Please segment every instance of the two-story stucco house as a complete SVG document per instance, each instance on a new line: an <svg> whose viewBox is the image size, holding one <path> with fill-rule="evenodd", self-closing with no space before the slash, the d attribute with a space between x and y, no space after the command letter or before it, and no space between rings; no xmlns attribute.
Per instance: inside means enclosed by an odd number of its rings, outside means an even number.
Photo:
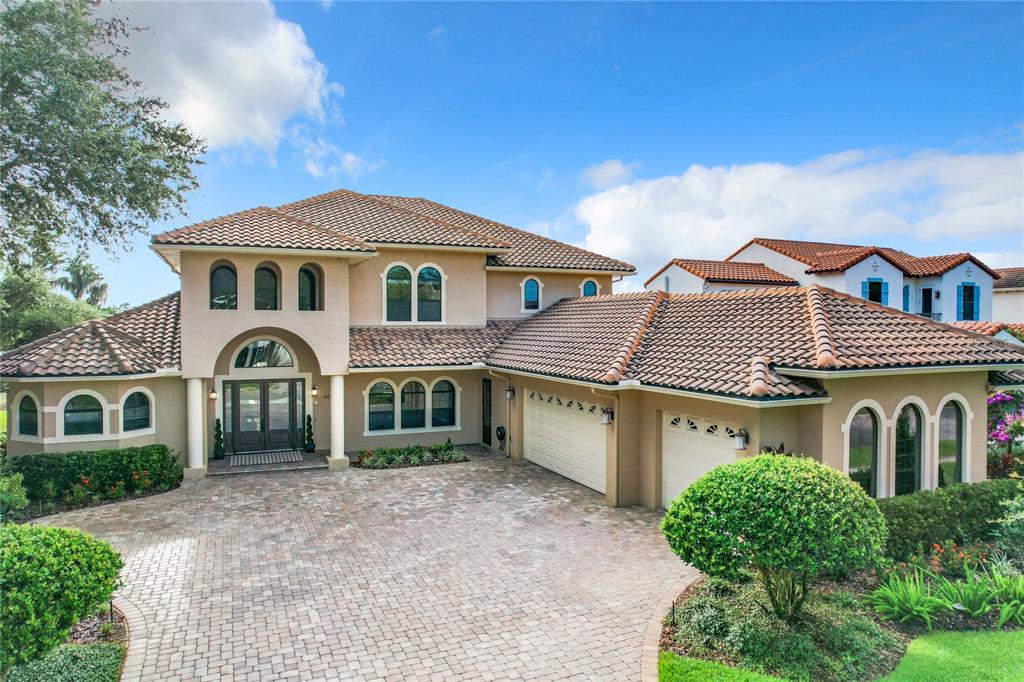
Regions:
<svg viewBox="0 0 1024 682"><path fill-rule="evenodd" d="M10 453L62 451L163 442L180 451L190 478L206 474L219 419L229 457L302 448L304 423L310 418L318 450L331 468L344 468L360 450L414 443L480 444L553 470L604 495L609 504L659 507L712 467L781 443L849 474L876 497L986 477L985 398L991 387L1024 383L1024 350L819 286L784 280L763 288L679 295L657 291L612 295L613 282L634 270L625 263L419 198L367 195L341 190L272 208L260 207L156 235L151 247L181 278L181 291L103 320L94 320L15 349L0 357L0 373L8 383Z"/></svg>
<svg viewBox="0 0 1024 682"><path fill-rule="evenodd" d="M648 290L658 289L672 293L691 293L787 283L806 285L816 284L938 321L989 321L993 319L993 282L1000 276L968 252L920 258L892 248L763 238L755 238L722 261L703 261L676 259L668 263L645 283Z"/></svg>
<svg viewBox="0 0 1024 682"><path fill-rule="evenodd" d="M993 317L995 321L1019 324L1024 323L1024 267L996 269L1000 277L994 284L993 293Z"/></svg>

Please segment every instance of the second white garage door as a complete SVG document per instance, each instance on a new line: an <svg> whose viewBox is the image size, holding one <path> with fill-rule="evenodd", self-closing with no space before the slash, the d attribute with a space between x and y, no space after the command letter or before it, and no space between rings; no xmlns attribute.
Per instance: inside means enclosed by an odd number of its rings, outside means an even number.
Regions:
<svg viewBox="0 0 1024 682"><path fill-rule="evenodd" d="M526 459L602 493L606 492L606 434L608 427L601 423L601 406L534 390L526 390L524 414L524 455Z"/></svg>
<svg viewBox="0 0 1024 682"><path fill-rule="evenodd" d="M734 438L736 430L735 426L693 416L665 414L664 420L662 444L662 507L666 507L688 486L709 471L722 464L735 462Z"/></svg>

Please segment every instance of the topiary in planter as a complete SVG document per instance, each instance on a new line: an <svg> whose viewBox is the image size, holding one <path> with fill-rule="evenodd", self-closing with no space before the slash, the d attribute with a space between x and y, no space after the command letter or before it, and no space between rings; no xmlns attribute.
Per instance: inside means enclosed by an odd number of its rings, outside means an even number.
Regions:
<svg viewBox="0 0 1024 682"><path fill-rule="evenodd" d="M222 426L220 418L215 419L214 432L214 459L219 460L223 459L225 455L223 432Z"/></svg>
<svg viewBox="0 0 1024 682"><path fill-rule="evenodd" d="M887 534L885 522L877 506L850 477L805 457L764 455L715 468L688 487L671 505L660 526L674 552L684 560L711 576L734 578L744 569L756 573L768 596L771 612L781 619L791 620L798 614L814 580L823 575L839 575L869 567L879 561Z"/></svg>
<svg viewBox="0 0 1024 682"><path fill-rule="evenodd" d="M13 665L39 658L65 640L72 625L94 612L109 599L117 585L122 559L109 545L80 531L62 528L7 524L0 528L0 676Z"/></svg>
<svg viewBox="0 0 1024 682"><path fill-rule="evenodd" d="M314 453L316 449L313 433L313 421L311 415L307 415L305 425L305 438L304 449L306 453Z"/></svg>

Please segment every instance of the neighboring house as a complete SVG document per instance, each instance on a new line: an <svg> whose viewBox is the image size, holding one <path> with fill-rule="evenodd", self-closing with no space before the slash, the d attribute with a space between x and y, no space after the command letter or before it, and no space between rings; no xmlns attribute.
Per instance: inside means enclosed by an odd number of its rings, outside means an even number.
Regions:
<svg viewBox="0 0 1024 682"><path fill-rule="evenodd" d="M648 279L645 283L645 288L650 291L660 290L669 293L702 293L770 286L798 286L798 282L794 279L773 270L761 263L688 259L673 259Z"/></svg>
<svg viewBox="0 0 1024 682"><path fill-rule="evenodd" d="M74 327L0 356L10 400L10 452L62 451L163 442L183 453L188 477L205 475L217 418L221 420L229 453L301 448L303 421L312 417L315 440L332 468L347 466L348 455L363 449L452 439L457 444L481 443L545 467L604 494L609 504L661 507L706 470L782 443L849 474L877 497L986 476L986 394L994 387L1024 384L1024 350L823 288L788 286L685 295L650 292L610 295L613 281L634 271L625 263L418 198L364 195L342 190L274 208L261 207L156 235L152 247L181 277L182 291L123 313Z"/></svg>
<svg viewBox="0 0 1024 682"><path fill-rule="evenodd" d="M1024 346L1024 323L986 322L960 321L951 323L955 327L993 338L1013 345Z"/></svg>
<svg viewBox="0 0 1024 682"><path fill-rule="evenodd" d="M1024 267L995 269L1001 277L993 283L993 320L1008 323L1024 323Z"/></svg>
<svg viewBox="0 0 1024 682"><path fill-rule="evenodd" d="M794 280L801 285L817 284L938 321L977 320L992 320L992 286L997 274L969 253L962 253L920 258L891 248L762 238L755 238L721 262L742 262L745 268L762 267L767 272ZM662 288L663 281L653 280L647 288ZM755 281L750 286L761 286L763 281ZM674 293L683 289L663 288Z"/></svg>

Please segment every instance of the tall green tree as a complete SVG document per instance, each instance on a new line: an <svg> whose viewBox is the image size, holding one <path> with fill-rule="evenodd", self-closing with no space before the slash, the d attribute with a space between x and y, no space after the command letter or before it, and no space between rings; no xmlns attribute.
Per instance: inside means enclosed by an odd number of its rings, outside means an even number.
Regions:
<svg viewBox="0 0 1024 682"><path fill-rule="evenodd" d="M117 60L126 54L124 40L133 29L124 18L97 18L96 0L0 0L0 205L0 246L10 266L19 266L29 260L51 264L60 242L99 243L109 250L126 245L131 237L146 230L149 223L170 218L183 208L186 193L198 185L194 171L206 146L182 125L169 123L165 118L167 103L144 93L141 83L133 80Z"/></svg>
<svg viewBox="0 0 1024 682"><path fill-rule="evenodd" d="M8 270L0 283L0 351L5 351L77 324L86 320L104 317L107 311L99 309L85 301L71 299L54 291L45 273L37 268L24 267L17 270Z"/></svg>
<svg viewBox="0 0 1024 682"><path fill-rule="evenodd" d="M57 277L54 282L57 286L67 292L76 300L83 300L94 306L104 306L108 293L108 286L105 282L103 276L88 259L88 255L84 250L80 250L66 263L64 274Z"/></svg>

